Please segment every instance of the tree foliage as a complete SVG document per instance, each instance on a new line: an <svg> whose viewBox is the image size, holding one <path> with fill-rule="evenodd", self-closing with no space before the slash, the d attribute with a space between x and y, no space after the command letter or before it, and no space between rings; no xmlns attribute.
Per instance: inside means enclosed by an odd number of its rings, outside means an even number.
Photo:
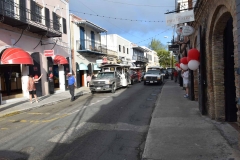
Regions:
<svg viewBox="0 0 240 160"><path fill-rule="evenodd" d="M148 47L149 48L157 52L157 51L162 50L166 50L166 45L162 44L159 40L153 39L152 39Z"/></svg>

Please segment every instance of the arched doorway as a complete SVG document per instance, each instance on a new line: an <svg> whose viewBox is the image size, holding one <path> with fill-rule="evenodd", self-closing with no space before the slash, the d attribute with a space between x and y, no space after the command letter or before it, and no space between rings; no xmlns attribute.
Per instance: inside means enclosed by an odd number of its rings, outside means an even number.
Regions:
<svg viewBox="0 0 240 160"><path fill-rule="evenodd" d="M217 12L215 17L216 21L213 28L212 41L212 71L213 76L212 78L214 103L215 114L214 118L219 121L224 121L233 122L237 121L237 116L236 100L236 89L235 85L234 64L234 56L233 29L233 20L231 14L225 6L221 6Z"/></svg>
<svg viewBox="0 0 240 160"><path fill-rule="evenodd" d="M234 73L234 51L233 32L233 20L231 16L228 21L224 30L223 40L224 54L224 76L225 96L225 120L229 122L236 122L237 120L237 110L235 98L236 98L235 76Z"/></svg>

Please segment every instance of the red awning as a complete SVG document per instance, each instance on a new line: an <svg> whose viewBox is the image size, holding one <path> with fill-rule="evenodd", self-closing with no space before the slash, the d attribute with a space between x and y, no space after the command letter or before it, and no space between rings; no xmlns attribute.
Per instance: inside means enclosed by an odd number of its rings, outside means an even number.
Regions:
<svg viewBox="0 0 240 160"><path fill-rule="evenodd" d="M29 64L33 65L34 63L32 58L29 53L28 53L22 49L18 48L9 48L7 49L3 52L3 53L1 57L1 64Z"/></svg>
<svg viewBox="0 0 240 160"><path fill-rule="evenodd" d="M68 62L66 58L60 55L56 55L53 60L54 62L54 64L68 64Z"/></svg>

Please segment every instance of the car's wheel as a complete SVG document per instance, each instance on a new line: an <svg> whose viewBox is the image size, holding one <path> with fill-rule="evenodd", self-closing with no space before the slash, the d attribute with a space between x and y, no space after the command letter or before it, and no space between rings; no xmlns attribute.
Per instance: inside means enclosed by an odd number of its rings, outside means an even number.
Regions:
<svg viewBox="0 0 240 160"><path fill-rule="evenodd" d="M93 94L96 92L92 91L90 92Z"/></svg>
<svg viewBox="0 0 240 160"><path fill-rule="evenodd" d="M133 80L131 80L131 85L133 85Z"/></svg>
<svg viewBox="0 0 240 160"><path fill-rule="evenodd" d="M114 84L113 84L111 89L111 93L115 93L116 89L116 85Z"/></svg>
<svg viewBox="0 0 240 160"><path fill-rule="evenodd" d="M144 82L144 85L146 85L146 82Z"/></svg>

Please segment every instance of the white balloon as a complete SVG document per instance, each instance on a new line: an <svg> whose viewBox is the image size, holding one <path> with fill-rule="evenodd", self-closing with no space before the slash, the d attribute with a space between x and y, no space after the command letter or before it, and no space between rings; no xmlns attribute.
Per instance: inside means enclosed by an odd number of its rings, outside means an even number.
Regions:
<svg viewBox="0 0 240 160"><path fill-rule="evenodd" d="M183 70L187 70L188 69L188 65L186 65L182 63L181 62L180 66Z"/></svg>
<svg viewBox="0 0 240 160"><path fill-rule="evenodd" d="M190 60L188 63L188 65L189 69L193 70L197 70L200 64L200 62L196 60Z"/></svg>

